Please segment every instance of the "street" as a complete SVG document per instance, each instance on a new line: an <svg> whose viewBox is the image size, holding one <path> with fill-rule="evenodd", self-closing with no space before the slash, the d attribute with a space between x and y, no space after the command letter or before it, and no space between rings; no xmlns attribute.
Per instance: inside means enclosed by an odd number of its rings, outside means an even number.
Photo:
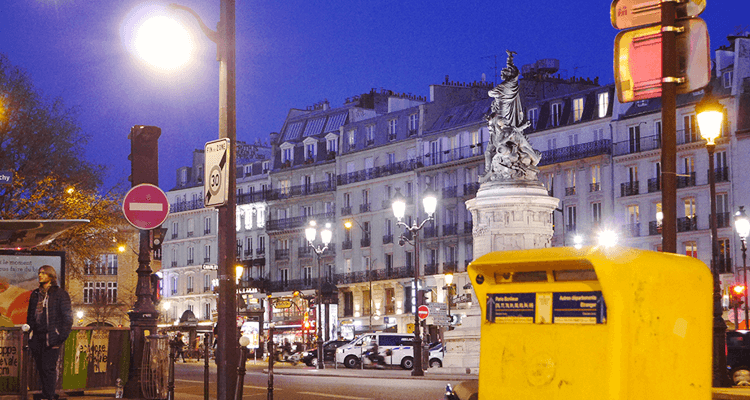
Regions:
<svg viewBox="0 0 750 400"><path fill-rule="evenodd" d="M450 383L454 385L464 379L476 379L475 376L438 375L429 371L422 378L412 378L409 371L398 369L380 370L368 369L362 370L341 368L335 369L331 366L321 371L303 365L293 366L286 364L276 364L274 368L274 383L273 398L280 400L319 399L350 399L354 400L379 399L387 400L406 399L425 399L434 400L443 398L446 384ZM204 368L202 363L175 363L175 399L202 399L204 386ZM247 364L247 370L244 381L243 399L259 399L266 398L268 381L267 364L250 360ZM216 367L211 362L209 398L216 399Z"/></svg>

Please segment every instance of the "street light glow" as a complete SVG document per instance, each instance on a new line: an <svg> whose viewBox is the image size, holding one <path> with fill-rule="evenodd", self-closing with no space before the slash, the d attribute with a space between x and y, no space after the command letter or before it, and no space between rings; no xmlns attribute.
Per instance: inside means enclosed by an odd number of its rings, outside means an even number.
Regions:
<svg viewBox="0 0 750 400"><path fill-rule="evenodd" d="M599 245L605 247L612 247L616 245L617 241L617 235L614 231L608 230L604 230L599 233L598 236Z"/></svg>
<svg viewBox="0 0 750 400"><path fill-rule="evenodd" d="M141 58L160 69L173 70L185 64L191 59L194 50L191 37L187 30L179 23L173 19L166 16L155 16L144 21L136 31L134 43L136 51Z"/></svg>

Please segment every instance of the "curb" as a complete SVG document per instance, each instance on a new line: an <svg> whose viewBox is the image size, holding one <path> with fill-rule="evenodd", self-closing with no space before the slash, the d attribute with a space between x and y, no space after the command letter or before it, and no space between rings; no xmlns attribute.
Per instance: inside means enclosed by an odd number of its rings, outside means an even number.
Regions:
<svg viewBox="0 0 750 400"><path fill-rule="evenodd" d="M429 373L419 377L415 377L410 375L406 375L407 371L392 371L395 372L404 372L398 374L389 372L388 370L364 370L364 372L358 372L362 370L351 370L347 373L328 372L329 369L320 370L310 369L312 370L290 369L279 369L281 370L274 369L274 375L301 376L335 377L344 378L368 378L391 379L408 379L431 380L446 380L455 381L476 380L479 378L474 375L460 375L448 373ZM263 369L262 372L267 374L269 369ZM377 374L382 372L386 372L381 377ZM335 371L332 367L330 370ZM323 371L322 373L317 371Z"/></svg>

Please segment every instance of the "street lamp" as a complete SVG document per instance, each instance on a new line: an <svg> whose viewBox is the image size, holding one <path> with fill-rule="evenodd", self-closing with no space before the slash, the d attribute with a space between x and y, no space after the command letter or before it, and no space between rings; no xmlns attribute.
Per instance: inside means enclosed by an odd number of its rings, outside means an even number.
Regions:
<svg viewBox="0 0 750 400"><path fill-rule="evenodd" d="M743 263L743 284L746 289L744 292L745 323L747 329L749 320L748 313L747 273L746 258L746 253L747 249L746 244L746 240L750 233L750 220L744 210L744 206L740 206L734 217L735 228L739 237L740 237Z"/></svg>
<svg viewBox="0 0 750 400"><path fill-rule="evenodd" d="M79 321L79 325L82 325L84 314L84 312L82 310L78 310L76 314L77 317Z"/></svg>
<svg viewBox="0 0 750 400"><path fill-rule="evenodd" d="M316 254L318 267L318 283L316 304L317 308L316 314L317 320L317 348L318 352L317 363L317 369L324 369L323 333L322 328L323 316L321 315L322 305L322 275L321 258L322 254L328 247L332 238L331 224L327 222L320 232L322 246L315 247L314 242L317 235L316 221L312 220L309 225L305 230L305 234L309 245ZM326 315L326 326L328 320Z"/></svg>
<svg viewBox="0 0 750 400"><path fill-rule="evenodd" d="M598 242L600 246L607 247L612 247L616 245L618 240L617 233L611 230L604 230L598 233Z"/></svg>
<svg viewBox="0 0 750 400"><path fill-rule="evenodd" d="M169 321L169 318L167 314L169 311L171 307L171 303L168 301L166 301L162 303L163 314L162 312L162 314L166 323L170 322Z"/></svg>
<svg viewBox="0 0 750 400"><path fill-rule="evenodd" d="M411 376L423 376L424 372L422 368L422 340L420 330L420 322L418 312L421 300L418 292L419 272L419 232L424 226L427 221L434 220L434 215L437 204L437 198L432 194L428 192L423 199L423 205L427 218L418 224L415 219L413 225L409 226L402 221L404 217L406 208L406 202L399 189L397 189L392 205L393 212L398 224L406 229L412 234L413 242L402 234L399 241L402 245L406 242L411 243L414 247L415 255L414 278L414 290L418 294L415 296L414 329L414 365Z"/></svg>
<svg viewBox="0 0 750 400"><path fill-rule="evenodd" d="M696 107L698 124L701 135L705 140L709 158L709 174L711 221L712 256L711 260L714 285L713 290L713 383L714 387L724 387L728 386L726 374L726 360L725 347L726 323L722 316L723 311L721 303L721 292L719 273L717 219L714 157L715 147L715 140L720 134L723 115L723 108L716 98L712 95L711 86L707 86L703 97Z"/></svg>
<svg viewBox="0 0 750 400"><path fill-rule="evenodd" d="M445 278L445 285L443 288L446 294L447 312L448 317L449 321L448 330L452 330L450 325L452 321L451 310L452 297L455 293L456 286L453 282L454 276L452 272L445 274L444 280Z"/></svg>

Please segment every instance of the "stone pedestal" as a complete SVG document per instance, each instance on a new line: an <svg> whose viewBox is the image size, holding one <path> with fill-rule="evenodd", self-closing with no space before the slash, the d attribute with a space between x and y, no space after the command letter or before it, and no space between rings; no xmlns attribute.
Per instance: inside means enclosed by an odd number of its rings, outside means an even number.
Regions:
<svg viewBox="0 0 750 400"><path fill-rule="evenodd" d="M474 258L496 251L518 250L549 247L553 233L552 214L559 204L559 199L550 196L540 181L521 181L519 182L489 182L481 185L476 197L466 202L467 209L471 212L474 225L473 232L473 246ZM478 374L479 361L481 312L478 300L474 295L472 305L462 321L462 325L453 330L445 332L444 339L447 350L444 361L445 372Z"/></svg>

